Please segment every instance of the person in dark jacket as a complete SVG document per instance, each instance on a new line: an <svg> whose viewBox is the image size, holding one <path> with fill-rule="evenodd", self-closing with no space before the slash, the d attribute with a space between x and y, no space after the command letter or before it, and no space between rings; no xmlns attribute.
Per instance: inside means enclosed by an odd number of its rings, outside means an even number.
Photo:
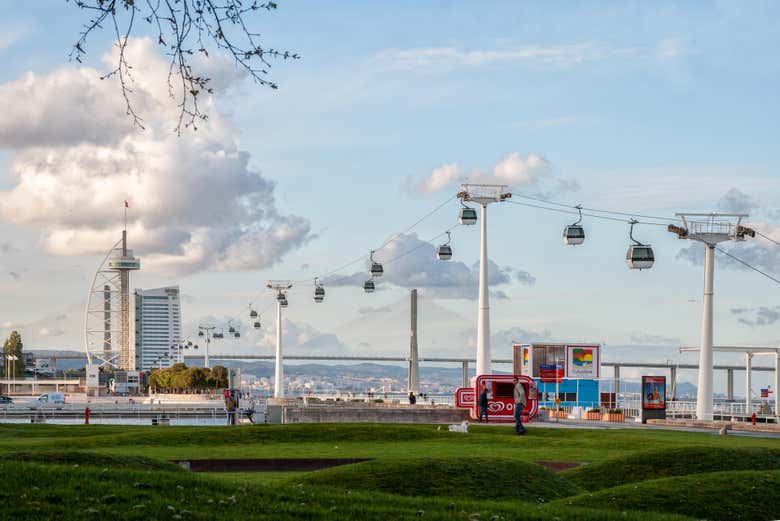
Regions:
<svg viewBox="0 0 780 521"><path fill-rule="evenodd" d="M479 396L478 402L479 414L479 423L481 423L483 415L487 424L488 422L488 397L487 390L486 386L482 386L482 391Z"/></svg>
<svg viewBox="0 0 780 521"><path fill-rule="evenodd" d="M416 404L416 395L415 397L414 392L411 391L410 390L408 400L409 398L409 404L413 405Z"/></svg>
<svg viewBox="0 0 780 521"><path fill-rule="evenodd" d="M516 424L515 425L515 432L519 435L525 435L526 430L522 422L522 414L526 404L526 392L521 382L516 378L514 378L514 385L513 396L515 404L514 415Z"/></svg>

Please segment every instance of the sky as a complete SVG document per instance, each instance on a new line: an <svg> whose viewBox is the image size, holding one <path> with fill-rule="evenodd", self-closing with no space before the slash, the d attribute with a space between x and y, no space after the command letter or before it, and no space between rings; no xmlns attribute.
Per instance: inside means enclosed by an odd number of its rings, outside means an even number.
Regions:
<svg viewBox="0 0 780 521"><path fill-rule="evenodd" d="M82 349L84 300L103 255L119 237L124 199L129 201L129 240L143 267L132 276L135 289L179 284L185 330L192 334L199 323L233 324L245 333L240 340L212 345L216 352L271 354L275 337L273 296L262 289L269 279L294 279L285 316L285 343L289 353L402 355L408 347L408 293L414 286L420 289L420 352L427 356L474 356L479 226L452 228L453 260L437 261L433 250L456 221L460 181L508 183L517 203L527 196L591 208L666 217L678 211L745 211L758 231L780 240L780 134L778 5L773 2L462 2L322 3L281 1L278 9L253 18L266 46L297 52L301 60L273 61L269 76L280 89L256 86L219 52L193 62L212 82L214 93L200 100L210 119L178 136L174 130L178 110L168 94L166 61L152 31L140 24L127 49L133 65L133 100L146 128L133 127L115 80L99 80L116 62L110 32L97 33L88 40L82 64L67 59L86 16L71 2L47 2L21 8L0 4L0 243L0 335L20 328L28 348ZM493 356L509 358L512 341L597 341L606 344L605 359L690 361L676 348L699 343L703 274L701 245L680 241L661 226L637 225L635 236L655 248L656 266L642 272L626 269L627 223L585 217L586 243L575 247L563 245L560 230L575 216L504 202L488 208ZM780 341L780 285L719 255L716 271L715 342L722 345L778 345ZM780 277L780 246L759 238L725 248L769 274ZM362 293L366 254L393 239L376 257L387 264L375 294ZM325 279L326 302L312 302L313 279L359 259ZM249 308L260 310L262 330L250 331ZM739 362L739 357L718 354L715 362ZM443 204L410 231L411 224Z"/></svg>

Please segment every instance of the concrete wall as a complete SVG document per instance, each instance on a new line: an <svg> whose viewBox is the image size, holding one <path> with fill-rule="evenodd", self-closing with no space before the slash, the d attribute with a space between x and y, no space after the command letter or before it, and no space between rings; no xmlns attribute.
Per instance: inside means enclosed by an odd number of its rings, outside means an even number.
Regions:
<svg viewBox="0 0 780 521"><path fill-rule="evenodd" d="M389 408L365 406L339 406L293 407L283 406L282 417L284 423L401 423L424 424L449 424L458 423L468 419L468 410L452 408L396 407Z"/></svg>

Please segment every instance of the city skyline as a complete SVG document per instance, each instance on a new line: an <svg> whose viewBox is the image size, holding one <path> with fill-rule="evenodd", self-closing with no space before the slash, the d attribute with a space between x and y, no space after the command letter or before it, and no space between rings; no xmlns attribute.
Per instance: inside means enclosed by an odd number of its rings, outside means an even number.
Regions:
<svg viewBox="0 0 780 521"><path fill-rule="evenodd" d="M80 347L84 298L100 257L120 236L123 200L129 200L128 243L145 262L134 276L134 288L180 284L187 307L182 326L186 336L203 320L241 323L242 340L212 344L214 352L273 352L273 318L261 311L262 330L249 330L249 304L264 312L274 296L257 297L268 279L306 280L291 290L285 325L286 353L403 353L408 343L408 290L420 288L420 354L472 356L475 348L478 227L454 229L452 262L436 261L432 251L443 238L424 244L457 220L455 200L380 252L384 259L407 256L387 267L376 294L364 295L358 281L366 274L360 263L338 273L346 279L326 281L324 303L312 302L313 280L383 244L457 192L459 181L502 180L517 194L600 209L672 217L675 211L747 211L755 227L776 240L780 235L776 86L780 71L771 58L780 38L772 22L778 7L759 3L745 13L726 1L685 7L669 3L660 10L638 4L599 11L505 4L501 13L445 3L389 9L379 31L376 14L354 2L315 16L309 4L284 4L266 20L269 40L302 53L301 61L273 63L272 74L281 88L275 93L254 87L223 60L203 64L218 80L208 123L179 137L172 131L164 94L140 80L138 88L160 112L147 112L148 128L142 132L127 123L119 93L99 79L102 56L110 51L110 34L93 40L83 66L64 58L79 24L71 6L32 7L21 17L1 16L0 61L0 188L3 280L2 333L20 328L30 348ZM516 205L491 206L488 224L494 357L505 357L511 340L597 340L632 358L672 357L679 345L699 345L702 275L700 247L679 241L661 227L639 225L636 235L656 248L656 267L640 274L626 269L627 225L585 218L587 238L583 246L564 247L559 234L577 217ZM715 279L716 343L779 345L777 285L719 256ZM733 252L776 277L780 272L780 248L758 237L736 247ZM164 61L152 40L133 41L140 68L158 80ZM43 34L43 19L54 11L68 22ZM77 101L83 91L101 95L85 105ZM341 41L335 28L351 32ZM627 30L640 20L643 31ZM756 75L753 62L766 64Z"/></svg>

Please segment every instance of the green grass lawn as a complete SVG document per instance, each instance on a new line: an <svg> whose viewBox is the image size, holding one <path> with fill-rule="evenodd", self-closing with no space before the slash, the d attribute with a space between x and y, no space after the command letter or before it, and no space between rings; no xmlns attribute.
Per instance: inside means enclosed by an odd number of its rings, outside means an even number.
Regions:
<svg viewBox="0 0 780 521"><path fill-rule="evenodd" d="M469 434L452 433L427 425L328 424L271 426L211 427L60 426L55 425L0 425L0 475L7 477L1 491L0 519L299 519L605 519L780 519L780 444L779 440L656 430L586 430L533 428L523 437L513 435L511 428L471 426ZM191 473L168 461L174 459L245 458L322 458L371 458L368 462L309 472L240 473ZM554 474L536 461L563 461L587 463L583 467Z"/></svg>

